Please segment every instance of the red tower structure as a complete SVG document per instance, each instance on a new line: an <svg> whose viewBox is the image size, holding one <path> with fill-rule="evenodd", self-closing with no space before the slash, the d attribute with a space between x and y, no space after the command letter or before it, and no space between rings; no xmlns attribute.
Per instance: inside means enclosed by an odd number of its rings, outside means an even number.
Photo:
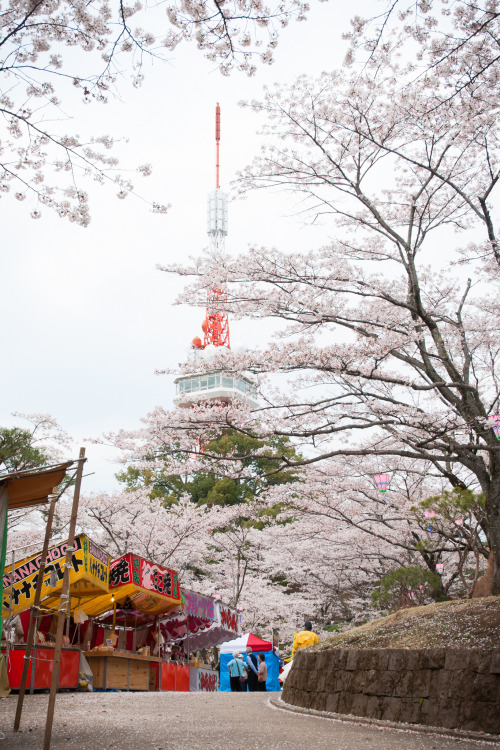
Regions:
<svg viewBox="0 0 500 750"><path fill-rule="evenodd" d="M204 347L210 344L217 347L223 346L230 348L229 324L228 315L226 309L227 293L223 288L213 288L207 292L207 298L206 317L202 325L202 329L204 333Z"/></svg>
<svg viewBox="0 0 500 750"><path fill-rule="evenodd" d="M207 291L207 298L206 315L202 327L204 336L203 343L199 337L195 337L192 342L192 349L205 349L208 345L230 348L229 323L226 307L227 303L227 291L222 284ZM220 106L218 102L216 108L215 129L216 151L216 190L208 196L208 233L210 237L212 250L215 252L223 249L224 239L227 234L227 196L220 188L219 178L220 172L219 158L220 138Z"/></svg>

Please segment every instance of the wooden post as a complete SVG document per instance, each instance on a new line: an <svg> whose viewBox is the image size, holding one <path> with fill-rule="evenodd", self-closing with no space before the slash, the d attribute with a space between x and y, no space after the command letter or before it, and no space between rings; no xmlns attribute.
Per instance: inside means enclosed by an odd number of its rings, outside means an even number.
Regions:
<svg viewBox="0 0 500 750"><path fill-rule="evenodd" d="M53 496L50 503L40 564L35 592L34 602L30 610L30 615L26 647L23 668L18 698L14 726L14 730L16 733L19 729L23 705L27 682L28 673L35 636L35 628L38 615L42 591L44 573L48 551L50 536L51 536L55 507L58 497ZM34 664L32 664L32 677L34 672Z"/></svg>
<svg viewBox="0 0 500 750"><path fill-rule="evenodd" d="M71 604L71 603L69 599L67 609L65 616L66 630L66 635L69 640L70 628Z"/></svg>
<svg viewBox="0 0 500 750"><path fill-rule="evenodd" d="M68 546L66 550L64 574L60 600L59 613L56 637L48 708L45 731L43 750L50 750L52 729L56 695L58 686L61 656L62 639L68 602L70 601L70 575L78 508L81 484L85 459L85 449L81 447L75 485L68 539Z"/></svg>
<svg viewBox="0 0 500 750"><path fill-rule="evenodd" d="M3 578L5 563L7 536L7 523L8 497L7 488L4 486L0 488L0 573L1 577L0 584L0 596L3 596ZM0 637L2 632L2 623L0 620Z"/></svg>
<svg viewBox="0 0 500 750"><path fill-rule="evenodd" d="M87 630L85 634L86 642L85 646L84 651L90 651L91 647L92 638L93 632L93 619L89 617L89 624Z"/></svg>
<svg viewBox="0 0 500 750"><path fill-rule="evenodd" d="M8 669L9 656L9 652L10 648L13 644L14 638L12 623L13 622L12 609L13 592L14 578L13 574L15 565L15 553L13 549L11 557L11 573L10 582L9 605L8 617L9 623L9 634L6 645L6 665Z"/></svg>

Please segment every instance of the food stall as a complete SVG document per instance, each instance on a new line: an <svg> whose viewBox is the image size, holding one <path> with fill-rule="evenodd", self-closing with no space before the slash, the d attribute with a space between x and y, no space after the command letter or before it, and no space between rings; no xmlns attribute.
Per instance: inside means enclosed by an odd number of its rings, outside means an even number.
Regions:
<svg viewBox="0 0 500 750"><path fill-rule="evenodd" d="M44 571L41 610L36 622L36 636L27 684L31 691L50 688L54 648L54 624L59 606L67 545L66 541L48 548L47 563ZM71 559L70 588L72 608L84 608L87 601L108 592L109 572L109 555L92 542L84 533L75 537ZM20 631L26 635L30 608L34 601L36 584L41 561L41 554L36 554L15 563L13 575L10 566L6 566L3 579L2 619L19 617ZM79 688L80 647L69 645L69 621L62 650L59 683L59 687ZM11 689L19 689L26 650L26 643L10 643L2 642L2 653L8 652L7 672Z"/></svg>
<svg viewBox="0 0 500 750"><path fill-rule="evenodd" d="M240 613L224 605L218 599L201 595L195 592L183 591L183 611L161 619L160 624L161 631L166 641L182 643L189 663L189 688L184 687L191 692L207 691L212 692L218 691L219 673L209 664L196 656L199 652L203 652L210 648L221 644L238 636L241 632ZM168 687L162 689L180 689L175 687ZM171 671L173 665L169 665Z"/></svg>
<svg viewBox="0 0 500 750"><path fill-rule="evenodd" d="M112 562L110 568L109 594L95 598L85 604L85 614L92 618L92 624L86 636L85 656L92 671L94 689L147 690L161 689L162 677L160 646L159 616L169 612L181 610L181 599L177 573L129 552Z"/></svg>

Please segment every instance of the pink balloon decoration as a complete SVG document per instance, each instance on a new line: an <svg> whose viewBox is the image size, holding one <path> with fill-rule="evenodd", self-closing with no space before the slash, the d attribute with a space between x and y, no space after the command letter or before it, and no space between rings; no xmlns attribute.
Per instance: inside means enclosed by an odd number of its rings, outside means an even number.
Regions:
<svg viewBox="0 0 500 750"><path fill-rule="evenodd" d="M376 485L380 492L384 492L388 489L389 479L389 474L378 474L374 475L374 480Z"/></svg>

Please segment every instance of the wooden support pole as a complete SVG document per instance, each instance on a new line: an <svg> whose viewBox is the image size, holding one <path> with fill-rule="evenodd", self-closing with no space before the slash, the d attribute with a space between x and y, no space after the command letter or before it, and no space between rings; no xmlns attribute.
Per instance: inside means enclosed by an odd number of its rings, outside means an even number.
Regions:
<svg viewBox="0 0 500 750"><path fill-rule="evenodd" d="M85 646L84 651L90 651L91 647L93 631L93 619L89 617L89 624L87 630L85 634L85 638L87 639L87 642Z"/></svg>
<svg viewBox="0 0 500 750"><path fill-rule="evenodd" d="M34 602L30 610L29 624L25 654L14 724L14 733L19 730L29 669L35 636L36 623L39 612L42 590L44 574L46 563L56 504L58 498L54 495L51 500L49 510L46 526L45 535L36 585ZM35 666L33 662L32 667L32 677Z"/></svg>
<svg viewBox="0 0 500 750"><path fill-rule="evenodd" d="M71 607L71 603L68 599L68 603L66 615L66 635L69 641L70 629L70 625Z"/></svg>
<svg viewBox="0 0 500 750"><path fill-rule="evenodd" d="M64 574L60 602L55 646L48 708L45 731L43 750L50 750L51 738L56 696L58 686L61 657L62 639L68 602L70 601L70 577L73 549L83 469L85 458L85 448L80 448L79 461L76 477L71 515L68 538L68 546L66 550Z"/></svg>
<svg viewBox="0 0 500 750"><path fill-rule="evenodd" d="M3 598L3 578L5 563L7 536L7 522L8 500L7 487L1 487L0 490L0 572L2 579L0 582L0 594ZM2 632L2 623L0 620L0 637Z"/></svg>
<svg viewBox="0 0 500 750"><path fill-rule="evenodd" d="M9 659L9 651L13 645L14 639L13 625L12 606L13 596L14 580L15 554L14 549L11 554L11 562L10 566L11 572L10 580L9 603L8 615L9 625L9 634L7 639L6 648L6 652L5 656L6 660L6 666L8 669Z"/></svg>

